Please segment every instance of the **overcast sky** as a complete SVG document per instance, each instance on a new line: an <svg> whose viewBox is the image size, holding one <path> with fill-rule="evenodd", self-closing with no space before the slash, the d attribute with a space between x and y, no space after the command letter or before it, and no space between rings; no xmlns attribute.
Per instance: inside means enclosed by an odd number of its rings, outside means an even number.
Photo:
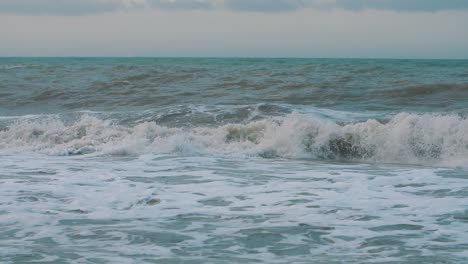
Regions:
<svg viewBox="0 0 468 264"><path fill-rule="evenodd" d="M374 57L397 58L468 58L468 0L78 0L0 0L0 56L198 56L223 57L227 56L256 57Z"/></svg>

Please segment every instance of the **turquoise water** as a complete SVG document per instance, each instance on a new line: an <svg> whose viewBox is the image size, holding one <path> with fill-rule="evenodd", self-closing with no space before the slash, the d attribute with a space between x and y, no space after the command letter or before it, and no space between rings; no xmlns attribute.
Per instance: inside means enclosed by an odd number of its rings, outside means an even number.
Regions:
<svg viewBox="0 0 468 264"><path fill-rule="evenodd" d="M468 259L468 173L468 60L267 59L125 58L0 58L0 263L314 263L466 263Z"/></svg>

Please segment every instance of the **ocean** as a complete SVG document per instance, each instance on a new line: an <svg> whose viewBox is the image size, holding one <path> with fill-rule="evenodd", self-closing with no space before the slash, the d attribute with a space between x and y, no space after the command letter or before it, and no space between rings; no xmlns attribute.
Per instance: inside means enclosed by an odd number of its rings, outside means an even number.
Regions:
<svg viewBox="0 0 468 264"><path fill-rule="evenodd" d="M0 58L0 263L356 263L468 263L468 60L321 59L151 58Z"/></svg>

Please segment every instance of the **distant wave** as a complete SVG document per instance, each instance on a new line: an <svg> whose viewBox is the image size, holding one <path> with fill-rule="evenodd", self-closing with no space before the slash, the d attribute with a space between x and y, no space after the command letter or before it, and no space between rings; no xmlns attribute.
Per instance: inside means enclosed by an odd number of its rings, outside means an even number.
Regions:
<svg viewBox="0 0 468 264"><path fill-rule="evenodd" d="M90 109L99 110L110 110L131 108L140 110L151 108L178 105L198 104L211 105L210 100L217 104L232 105L265 103L270 104L287 104L299 106L313 106L325 108L352 109L363 112L384 110L393 112L403 108L407 111L429 112L448 111L466 112L468 99L468 83L412 84L407 84L405 80L397 80L398 84L390 88L379 88L364 90L343 88L339 80L335 83L325 83L314 84L306 82L296 82L292 81L284 82L271 80L258 83L247 80L239 80L228 82L221 81L210 84L202 88L191 87L191 79L181 80L188 77L182 74L176 75L163 75L155 79L151 78L144 81L135 79L147 77L143 74L109 81L95 81L88 87L81 87L47 86L32 84L26 88L22 86L15 87L8 83L0 83L0 110L5 111L29 107L39 109L51 109L55 112ZM178 87L170 81L188 82Z"/></svg>
<svg viewBox="0 0 468 264"><path fill-rule="evenodd" d="M35 67L38 65L24 64L0 64L0 70L9 70L23 68L31 67Z"/></svg>
<svg viewBox="0 0 468 264"><path fill-rule="evenodd" d="M461 95L468 96L468 83L463 83L459 84L455 83L441 83L437 84L427 84L413 85L391 89L383 90L376 90L372 93L377 94L388 95L400 97L419 97L427 95L435 96L439 94L450 95L454 96Z"/></svg>
<svg viewBox="0 0 468 264"><path fill-rule="evenodd" d="M144 153L177 153L185 155L201 154L206 155L256 156L267 158L312 159L415 164L451 166L463 166L468 164L468 118L453 114L421 114L401 113L388 120L380 121L373 119L341 124L326 118L294 113L281 117L277 117L237 124L228 124L216 126L174 127L162 126L155 122L142 122L131 125L120 125L107 120L100 119L85 113L76 121L68 124L57 117L26 119L19 119L5 126L0 132L0 152L21 152L28 151L39 152L51 155L138 155Z"/></svg>

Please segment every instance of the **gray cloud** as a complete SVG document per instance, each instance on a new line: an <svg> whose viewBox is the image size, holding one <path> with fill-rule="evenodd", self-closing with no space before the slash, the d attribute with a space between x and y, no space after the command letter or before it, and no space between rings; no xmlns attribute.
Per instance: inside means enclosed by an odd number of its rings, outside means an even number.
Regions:
<svg viewBox="0 0 468 264"><path fill-rule="evenodd" d="M326 9L341 9L357 11L368 9L388 10L399 11L420 11L422 12L447 10L468 9L468 0L382 0L224 0L225 7L229 9L243 11L279 12L295 10L303 8Z"/></svg>
<svg viewBox="0 0 468 264"><path fill-rule="evenodd" d="M438 11L447 10L468 9L468 0L336 0L333 7L335 7L352 10L373 9L381 9L399 11Z"/></svg>
<svg viewBox="0 0 468 264"><path fill-rule="evenodd" d="M37 0L33 1L29 0L0 0L0 13L31 15L81 15L106 12L111 12L117 10L122 7L119 2L113 1L83 0L75 1L77 0Z"/></svg>
<svg viewBox="0 0 468 264"><path fill-rule="evenodd" d="M232 10L241 11L271 12L283 12L290 11L310 6L315 6L312 4L316 4L315 1L299 0L275 0L277 1L269 0L225 0L224 2L225 8Z"/></svg>
<svg viewBox="0 0 468 264"><path fill-rule="evenodd" d="M130 10L146 8L152 8L172 10L215 9L224 9L233 11L248 12L286 12L306 8L318 9L322 10L341 9L356 11L371 9L415 12L432 12L446 10L451 10L468 9L468 0L354 0L78 0L0 0L0 13L18 14L27 15L83 15L117 11L120 10Z"/></svg>
<svg viewBox="0 0 468 264"><path fill-rule="evenodd" d="M128 0L0 0L0 13L31 15L83 15L110 12L116 11L140 9L145 8L153 8L175 10L210 9L214 9L218 1L214 0Z"/></svg>
<svg viewBox="0 0 468 264"><path fill-rule="evenodd" d="M146 0L146 3L150 5L151 6L162 9L184 10L199 9L214 9L216 8L219 1L207 0L203 1L203 0L168 0Z"/></svg>

